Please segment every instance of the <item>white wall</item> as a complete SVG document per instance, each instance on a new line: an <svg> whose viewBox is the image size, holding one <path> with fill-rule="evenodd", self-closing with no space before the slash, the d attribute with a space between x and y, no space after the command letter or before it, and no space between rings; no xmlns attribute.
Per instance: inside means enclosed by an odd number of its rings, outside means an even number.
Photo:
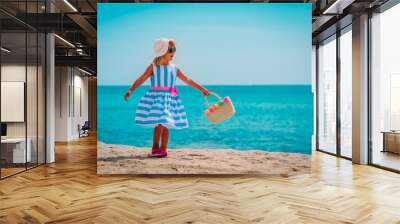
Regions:
<svg viewBox="0 0 400 224"><path fill-rule="evenodd" d="M54 112L55 118L55 141L68 141L68 131L69 127L68 122L69 112L68 110L69 106L68 102L69 98L68 94L69 90L70 79L68 71L69 71L67 67L56 67L55 70L55 114Z"/></svg>
<svg viewBox="0 0 400 224"><path fill-rule="evenodd" d="M74 71L75 75L74 76L74 83L73 81L74 90L73 94L75 95L70 99L74 99L74 102L72 102L73 108L71 108L72 114L71 125L72 129L70 135L71 133L72 138L78 138L79 136L78 129L78 125L83 125L88 119L88 78L86 75L85 77L80 74L84 74L75 69ZM77 75L76 71L78 71L78 75Z"/></svg>
<svg viewBox="0 0 400 224"><path fill-rule="evenodd" d="M19 65L16 64L12 65L2 65L1 68L1 81L4 82L14 82L14 81L27 83L25 82L25 77L26 73L25 69L26 69L25 65ZM8 136L11 137L11 136L16 137L24 137L25 135L25 127L24 122L7 122ZM32 69L32 67L28 67L28 71ZM1 110L7 110L7 108L1 108ZM7 96L2 96L2 98L6 97ZM21 109L24 110L24 108Z"/></svg>
<svg viewBox="0 0 400 224"><path fill-rule="evenodd" d="M10 64L8 65L1 65L1 76L2 74L1 81L5 82L10 81L26 82L25 78L26 74L26 70L27 68L29 82L29 86L36 86L36 81L29 77L32 73L36 75L36 66L29 66L14 64ZM36 112L36 95L36 88L27 88L27 103L28 108L27 119L29 123L28 125L28 137L30 137L29 133L31 133L30 128L35 131L35 138L36 136L36 121L37 117L36 113L31 113L33 112L28 109L34 107ZM7 135L10 137L25 137L25 122L7 122ZM0 108L3 110L7 110L7 108Z"/></svg>
<svg viewBox="0 0 400 224"><path fill-rule="evenodd" d="M55 107L55 122L56 124L55 141L67 141L79 138L78 128L78 124L83 125L88 119L88 77L86 76L76 68L68 67L56 67L56 76Z"/></svg>
<svg viewBox="0 0 400 224"><path fill-rule="evenodd" d="M27 67L23 64L13 63L15 64L3 64L1 67L2 82L24 82L26 85L26 105L21 108L22 112L27 114L27 120L20 122L5 122L7 125L7 137L12 138L24 138L26 134L29 141L32 157L32 161L35 162L38 157L40 163L44 163L45 144L44 135L45 133L44 128L45 124L44 115L44 83L42 69L41 67L32 66L28 65ZM10 110L10 108L2 107L1 110ZM2 98L7 97L2 94ZM26 76L28 80L26 81ZM12 113L12 111L7 111Z"/></svg>
<svg viewBox="0 0 400 224"><path fill-rule="evenodd" d="M25 65L20 65L14 64L16 65L2 65L1 68L1 81L18 81L25 82L25 73L26 75L25 68L26 70ZM7 123L7 137L25 137L25 122L9 122L11 123ZM8 108L1 108L1 110L5 110Z"/></svg>

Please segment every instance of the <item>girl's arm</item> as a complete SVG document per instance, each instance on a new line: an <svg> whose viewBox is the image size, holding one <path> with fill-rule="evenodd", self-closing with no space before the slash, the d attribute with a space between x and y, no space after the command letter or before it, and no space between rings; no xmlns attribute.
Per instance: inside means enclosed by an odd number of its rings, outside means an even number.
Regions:
<svg viewBox="0 0 400 224"><path fill-rule="evenodd" d="M132 92L139 86L145 82L152 74L153 72L153 66L151 65L149 65L145 71L131 86L127 92L126 92L124 97L126 101L127 101Z"/></svg>
<svg viewBox="0 0 400 224"><path fill-rule="evenodd" d="M208 96L210 92L205 88L191 79L185 75L183 73L179 68L178 71L178 79L179 77L182 81L196 89L197 89L203 93L204 95Z"/></svg>

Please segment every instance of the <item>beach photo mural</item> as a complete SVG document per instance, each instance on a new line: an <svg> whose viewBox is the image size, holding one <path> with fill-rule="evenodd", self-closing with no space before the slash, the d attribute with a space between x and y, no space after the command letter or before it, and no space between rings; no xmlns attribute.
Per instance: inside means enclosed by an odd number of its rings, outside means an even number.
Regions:
<svg viewBox="0 0 400 224"><path fill-rule="evenodd" d="M97 173L102 174L254 174L286 176L310 172L311 141L313 130L313 95L311 85L311 4L217 3L98 3L98 154Z"/></svg>

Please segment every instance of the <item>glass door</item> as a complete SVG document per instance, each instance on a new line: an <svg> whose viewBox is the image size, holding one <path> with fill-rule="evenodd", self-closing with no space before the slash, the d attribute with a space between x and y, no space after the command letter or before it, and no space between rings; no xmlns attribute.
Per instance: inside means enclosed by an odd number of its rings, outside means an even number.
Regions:
<svg viewBox="0 0 400 224"><path fill-rule="evenodd" d="M26 62L27 58L26 37L26 33L24 32L2 32L1 35L1 88L1 123L2 129L1 146L1 174L2 178L26 170L26 163L31 161L31 151L27 149L26 139L27 127L26 111L27 69Z"/></svg>
<svg viewBox="0 0 400 224"><path fill-rule="evenodd" d="M0 100L0 112L1 133L0 156L0 179L12 175L27 170L45 162L45 62L46 58L45 45L46 43L45 34L25 23L17 20L10 16L0 12L0 45L1 49L0 64L0 90L1 95ZM1 2L0 6L12 6L19 14L28 13L45 13L45 0L41 1L13 1Z"/></svg>

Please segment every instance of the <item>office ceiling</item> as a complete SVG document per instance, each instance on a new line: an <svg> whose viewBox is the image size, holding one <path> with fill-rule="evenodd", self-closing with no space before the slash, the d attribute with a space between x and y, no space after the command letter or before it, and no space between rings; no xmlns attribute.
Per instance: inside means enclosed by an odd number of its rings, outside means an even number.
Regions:
<svg viewBox="0 0 400 224"><path fill-rule="evenodd" d="M13 51L8 54L4 54L3 60L15 61L22 58L21 55L27 54L28 61L34 54L36 49L35 41L31 40L35 35L28 34L35 33L52 32L56 34L55 42L56 65L78 66L96 75L97 57L97 40L96 36L97 28L97 0L41 0L29 1L21 0L0 0L0 23L2 34L2 45ZM28 45L25 44L25 33L27 31L27 37Z"/></svg>
<svg viewBox="0 0 400 224"><path fill-rule="evenodd" d="M392 0L327 0L325 1L317 1L313 3L313 22L312 26L313 44L316 44L330 36L336 33L336 31L341 29L351 24L353 17L357 17L362 13L374 12L373 11L385 3Z"/></svg>
<svg viewBox="0 0 400 224"><path fill-rule="evenodd" d="M1 30L12 40L19 41L20 38L12 38L12 33L16 36L18 32L25 31L25 28L42 32L53 32L57 34L56 43L56 65L62 65L79 66L96 74L97 48L97 2L109 3L122 2L188 2L180 0L73 0L47 0L47 5L45 0L30 1L14 0L0 0L0 12ZM264 2L275 3L301 3L305 2L312 3L313 7L312 27L313 43L317 43L336 31L336 27L345 26L351 23L351 17L363 12L374 9L388 0L249 0L221 0L217 1L213 0L198 0L194 2L251 2L260 3ZM343 20L339 25L338 20Z"/></svg>

